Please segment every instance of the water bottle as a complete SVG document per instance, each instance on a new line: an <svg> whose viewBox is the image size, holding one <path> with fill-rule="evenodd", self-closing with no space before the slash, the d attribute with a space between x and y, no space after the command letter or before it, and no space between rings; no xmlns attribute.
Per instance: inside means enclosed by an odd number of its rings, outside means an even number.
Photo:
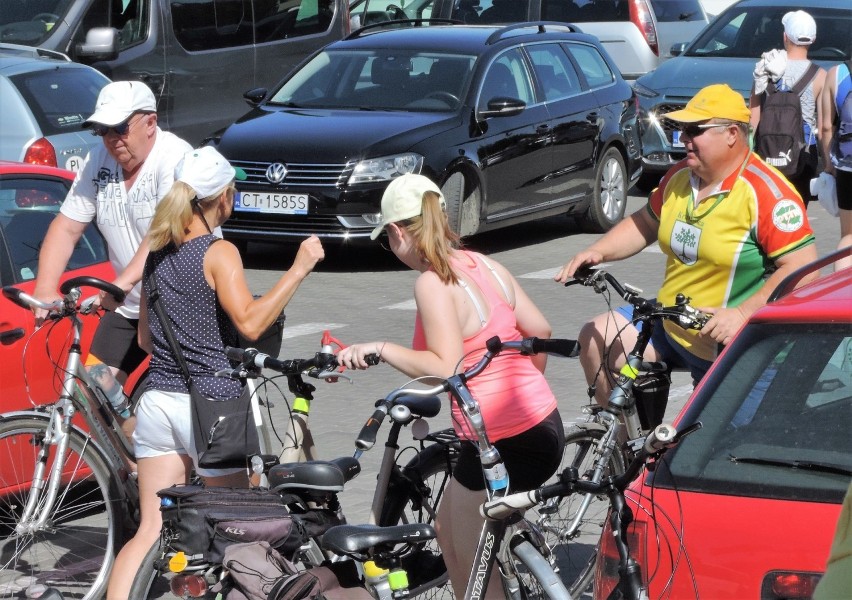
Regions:
<svg viewBox="0 0 852 600"><path fill-rule="evenodd" d="M374 590L375 597L381 600L392 598L392 591L388 579L389 570L380 568L376 565L374 561L366 561L363 566L364 568L364 573L368 587Z"/></svg>
<svg viewBox="0 0 852 600"><path fill-rule="evenodd" d="M120 385L116 385L111 392L105 392L116 414L126 419L131 415L129 402L129 398L124 393L123 389Z"/></svg>

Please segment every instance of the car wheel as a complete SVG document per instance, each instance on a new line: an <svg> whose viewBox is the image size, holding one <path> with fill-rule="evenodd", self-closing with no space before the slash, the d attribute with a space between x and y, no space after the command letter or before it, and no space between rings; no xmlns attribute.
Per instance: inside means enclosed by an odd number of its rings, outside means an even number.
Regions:
<svg viewBox="0 0 852 600"><path fill-rule="evenodd" d="M465 197L465 176L460 172L453 172L441 188L447 204L446 208L450 227L463 238L474 234L479 230L480 218L481 195L478 187L474 187Z"/></svg>
<svg viewBox="0 0 852 600"><path fill-rule="evenodd" d="M623 218L627 199L627 176L624 161L619 151L612 147L607 149L597 166L595 173L594 196L588 209L582 220L583 228L589 231L598 233L607 231Z"/></svg>
<svg viewBox="0 0 852 600"><path fill-rule="evenodd" d="M657 187L661 178L661 174L657 173L643 173L636 182L635 186L637 190L643 193L650 193L653 189Z"/></svg>

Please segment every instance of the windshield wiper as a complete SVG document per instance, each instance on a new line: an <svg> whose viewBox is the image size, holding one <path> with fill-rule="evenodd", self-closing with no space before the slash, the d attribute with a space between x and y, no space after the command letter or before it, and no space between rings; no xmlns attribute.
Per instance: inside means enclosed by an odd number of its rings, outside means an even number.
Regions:
<svg viewBox="0 0 852 600"><path fill-rule="evenodd" d="M842 465L818 461L804 460L796 460L776 459L753 457L737 457L733 455L729 455L729 460L734 463L753 464L783 467L836 474L849 476L852 475L852 469Z"/></svg>

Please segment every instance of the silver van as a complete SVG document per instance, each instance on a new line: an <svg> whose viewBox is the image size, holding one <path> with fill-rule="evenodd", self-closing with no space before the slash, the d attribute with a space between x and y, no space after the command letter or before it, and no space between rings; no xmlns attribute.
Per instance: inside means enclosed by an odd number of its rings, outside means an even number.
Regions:
<svg viewBox="0 0 852 600"><path fill-rule="evenodd" d="M74 60L93 66L113 80L138 80L147 83L158 97L158 109L161 126L196 144L208 135L228 125L245 112L244 92L257 87L271 87L306 57L319 48L346 35L349 31L348 1L344 0L2 0L0 14L0 42L35 46L65 53Z"/></svg>
<svg viewBox="0 0 852 600"><path fill-rule="evenodd" d="M676 44L690 42L709 22L700 0L409 0L403 3L396 0L354 0L350 7L354 26L395 19L449 18L472 24L505 24L523 21L550 21L574 23L584 32L598 37L626 80L633 80L657 67L662 62L672 56L671 49Z"/></svg>

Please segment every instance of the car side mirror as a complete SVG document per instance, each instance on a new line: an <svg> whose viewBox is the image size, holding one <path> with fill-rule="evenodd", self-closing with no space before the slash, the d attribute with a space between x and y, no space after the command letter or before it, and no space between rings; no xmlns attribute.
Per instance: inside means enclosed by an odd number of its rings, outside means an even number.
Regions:
<svg viewBox="0 0 852 600"><path fill-rule="evenodd" d="M255 88L244 93L243 97L246 101L251 107L257 107L263 100L267 94L267 88Z"/></svg>
<svg viewBox="0 0 852 600"><path fill-rule="evenodd" d="M99 61L108 61L118 59L119 37L119 32L117 29L108 27L98 27L87 30L85 41L76 45L75 50L77 59L86 59L92 62Z"/></svg>
<svg viewBox="0 0 852 600"><path fill-rule="evenodd" d="M674 44L671 48L670 52L673 57L681 55L685 50L688 44L684 42Z"/></svg>
<svg viewBox="0 0 852 600"><path fill-rule="evenodd" d="M479 116L483 118L513 116L519 114L525 109L526 105L522 100L508 97L495 97L490 100L487 105L487 110L479 110Z"/></svg>

